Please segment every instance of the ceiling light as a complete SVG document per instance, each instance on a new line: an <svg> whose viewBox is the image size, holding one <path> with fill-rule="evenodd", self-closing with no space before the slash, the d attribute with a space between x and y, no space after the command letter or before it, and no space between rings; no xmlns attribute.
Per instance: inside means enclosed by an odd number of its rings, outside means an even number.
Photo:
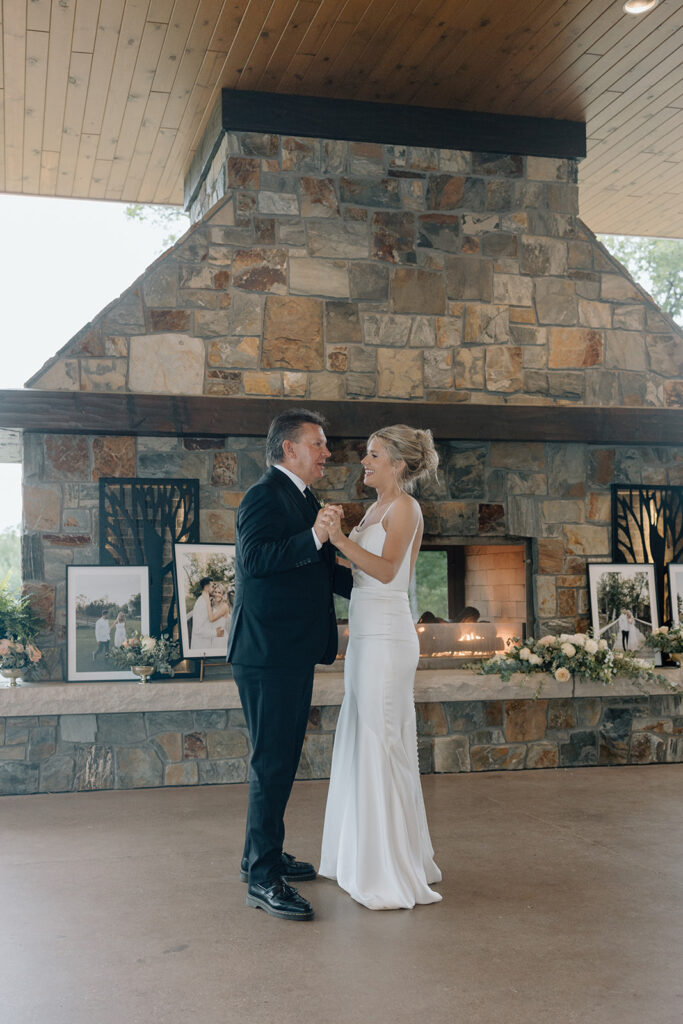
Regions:
<svg viewBox="0 0 683 1024"><path fill-rule="evenodd" d="M625 13L633 15L639 15L647 13L655 8L658 4L660 0L627 0L623 5L623 9Z"/></svg>

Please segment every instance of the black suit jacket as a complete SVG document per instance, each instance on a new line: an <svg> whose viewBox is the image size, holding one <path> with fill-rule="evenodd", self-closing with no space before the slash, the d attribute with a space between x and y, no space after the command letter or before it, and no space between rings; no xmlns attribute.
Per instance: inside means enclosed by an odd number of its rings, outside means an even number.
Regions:
<svg viewBox="0 0 683 1024"><path fill-rule="evenodd" d="M236 529L236 586L227 657L229 662L257 667L309 668L316 663L332 663L336 657L338 640L333 592L350 597L352 582L350 570L336 565L334 548L327 542L318 552L311 531L316 514L291 479L277 468L271 467L246 493L238 509Z"/></svg>

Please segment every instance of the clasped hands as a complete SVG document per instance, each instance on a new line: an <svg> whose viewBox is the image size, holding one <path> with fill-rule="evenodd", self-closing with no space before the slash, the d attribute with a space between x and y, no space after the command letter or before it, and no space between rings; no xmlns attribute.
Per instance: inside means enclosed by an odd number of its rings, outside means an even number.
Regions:
<svg viewBox="0 0 683 1024"><path fill-rule="evenodd" d="M343 536L341 525L341 519L344 515L342 505L325 504L318 512L314 525L314 529L321 543L328 541L334 543Z"/></svg>

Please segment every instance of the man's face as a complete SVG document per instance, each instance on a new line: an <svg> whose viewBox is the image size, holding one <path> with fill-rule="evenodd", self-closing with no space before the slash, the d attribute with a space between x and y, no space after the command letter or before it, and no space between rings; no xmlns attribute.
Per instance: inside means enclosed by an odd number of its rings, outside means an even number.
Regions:
<svg viewBox="0 0 683 1024"><path fill-rule="evenodd" d="M325 462L331 456L326 444L326 438L324 432L320 426L309 422L304 422L299 429L297 440L286 440L283 445L284 455L283 465L294 473L307 485L312 484L324 476Z"/></svg>

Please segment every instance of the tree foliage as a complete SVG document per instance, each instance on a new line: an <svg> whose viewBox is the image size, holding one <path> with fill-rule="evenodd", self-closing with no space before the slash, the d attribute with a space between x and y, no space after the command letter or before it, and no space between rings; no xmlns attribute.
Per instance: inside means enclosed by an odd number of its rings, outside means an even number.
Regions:
<svg viewBox="0 0 683 1024"><path fill-rule="evenodd" d="M131 204L126 206L125 211L126 216L139 222L155 227L166 229L167 233L162 240L163 247L167 248L175 243L179 237L187 231L190 226L190 218L180 207L150 204Z"/></svg>
<svg viewBox="0 0 683 1024"><path fill-rule="evenodd" d="M625 266L631 275L653 298L658 305L674 319L683 325L683 241L675 239L649 238L631 236L599 235L599 239L609 252Z"/></svg>
<svg viewBox="0 0 683 1024"><path fill-rule="evenodd" d="M18 590L21 585L21 540L19 528L11 527L0 531L0 580L6 579L10 590Z"/></svg>
<svg viewBox="0 0 683 1024"><path fill-rule="evenodd" d="M601 576L597 591L600 610L604 612L608 622L614 621L622 611L628 609L632 611L636 617L640 617L649 600L648 574L638 572L632 577L624 577L618 572L608 572Z"/></svg>
<svg viewBox="0 0 683 1024"><path fill-rule="evenodd" d="M419 616L428 610L438 618L448 619L448 575L447 552L442 550L419 551L416 566L417 607Z"/></svg>
<svg viewBox="0 0 683 1024"><path fill-rule="evenodd" d="M0 582L0 638L11 637L23 642L33 640L40 628L41 621L37 614L32 610L28 597L22 596L10 586L8 576Z"/></svg>

